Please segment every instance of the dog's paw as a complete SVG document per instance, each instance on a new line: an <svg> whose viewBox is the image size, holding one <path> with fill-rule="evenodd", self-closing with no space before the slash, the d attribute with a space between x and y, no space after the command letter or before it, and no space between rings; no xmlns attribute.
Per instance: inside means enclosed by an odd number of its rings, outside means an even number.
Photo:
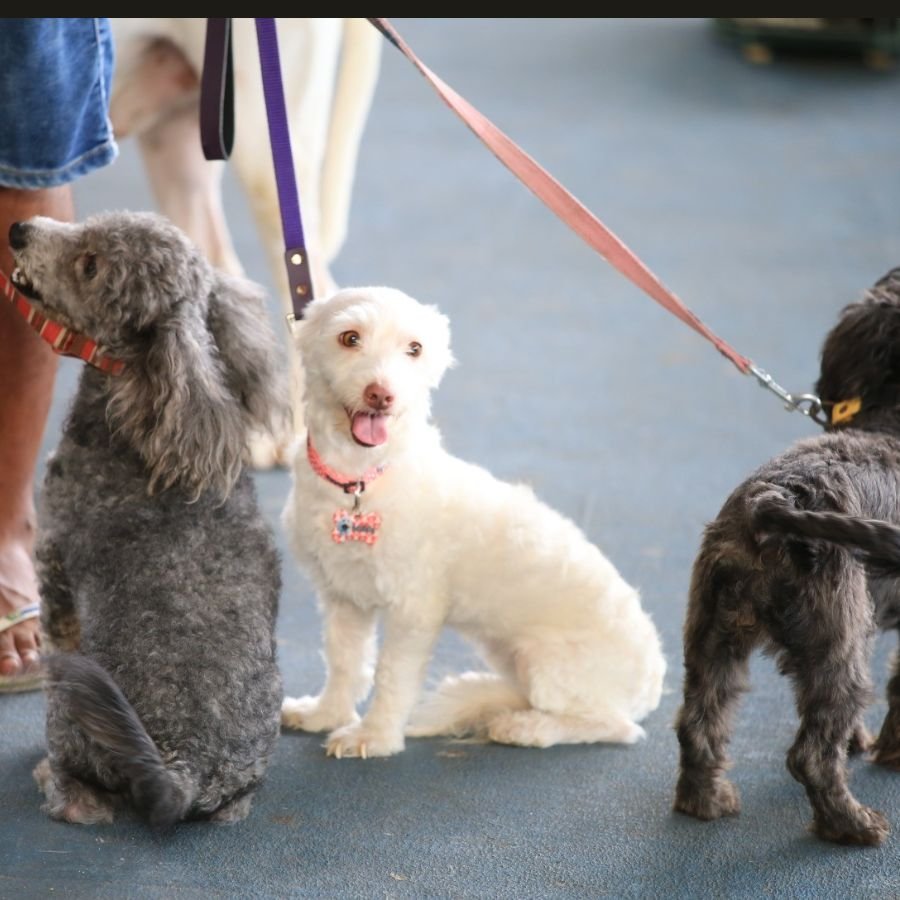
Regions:
<svg viewBox="0 0 900 900"><path fill-rule="evenodd" d="M738 790L734 784L723 778L717 778L709 789L699 790L690 788L680 781L676 789L675 811L683 813L705 821L736 815L740 812L740 798Z"/></svg>
<svg viewBox="0 0 900 900"><path fill-rule="evenodd" d="M857 805L853 811L845 816L836 817L827 821L819 817L815 818L810 829L820 838L841 844L868 846L877 846L883 843L890 833L890 825L883 814L866 806Z"/></svg>
<svg viewBox="0 0 900 900"><path fill-rule="evenodd" d="M327 755L337 758L367 758L391 756L404 750L403 734L374 729L362 722L340 728L329 735L325 745Z"/></svg>
<svg viewBox="0 0 900 900"><path fill-rule="evenodd" d="M287 728L312 732L332 732L344 726L354 724L360 720L354 710L349 713L322 705L319 697L305 696L298 698L285 697L282 705L281 718L282 725Z"/></svg>

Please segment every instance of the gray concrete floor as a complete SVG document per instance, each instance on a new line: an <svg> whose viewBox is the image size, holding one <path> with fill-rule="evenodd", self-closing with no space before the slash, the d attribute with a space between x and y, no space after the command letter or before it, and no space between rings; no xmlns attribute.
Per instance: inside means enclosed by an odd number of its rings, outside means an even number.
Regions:
<svg viewBox="0 0 900 900"><path fill-rule="evenodd" d="M342 284L386 282L438 305L451 317L458 365L436 398L436 415L451 450L508 478L531 482L542 497L577 521L636 585L661 631L670 665L663 704L646 722L648 739L637 747L568 747L539 751L415 740L399 758L371 762L325 760L316 737L286 734L249 820L231 829L189 824L161 837L130 821L92 829L55 824L43 816L29 772L42 752L42 697L35 694L0 699L0 897L699 897L880 897L900 895L898 837L871 851L824 846L806 833L809 806L782 762L797 722L788 687L767 659L756 660L732 745L745 810L738 819L706 825L670 813L677 750L671 727L681 676L680 630L689 571L702 526L752 467L816 428L738 375L711 347L649 301L568 232L479 145L397 53L386 48L382 77L363 145L349 241L335 270ZM900 86L896 76L870 73L855 61L783 60L755 69L715 38L707 20L419 20L398 23L428 63L541 161L609 224L716 330L794 389L807 389L816 376L818 345L839 309L900 259ZM289 693L315 692L322 680L317 614L309 587L285 552L285 590L279 628L281 661ZM152 205L133 147L125 144L120 162L78 185L80 211ZM859 760L852 763L854 791L900 826L900 778ZM240 253L252 277L270 281L242 199L229 183L227 203ZM431 676L471 665L473 652L452 636L441 642ZM258 475L263 504L275 525L289 484L286 472ZM878 643L871 727L884 715L883 688L893 637ZM79 368L65 361L46 445L51 448Z"/></svg>

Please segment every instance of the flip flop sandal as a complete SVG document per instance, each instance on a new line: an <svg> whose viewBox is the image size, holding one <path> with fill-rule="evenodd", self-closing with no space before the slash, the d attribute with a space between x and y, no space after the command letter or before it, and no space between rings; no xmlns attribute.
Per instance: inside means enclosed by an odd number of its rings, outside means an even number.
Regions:
<svg viewBox="0 0 900 900"><path fill-rule="evenodd" d="M42 667L36 671L12 675L0 675L0 693L10 693L30 691L40 689L43 681L44 673ZM38 604L33 604L22 608L4 616L0 616L0 633L5 631L29 619L37 618L40 613Z"/></svg>

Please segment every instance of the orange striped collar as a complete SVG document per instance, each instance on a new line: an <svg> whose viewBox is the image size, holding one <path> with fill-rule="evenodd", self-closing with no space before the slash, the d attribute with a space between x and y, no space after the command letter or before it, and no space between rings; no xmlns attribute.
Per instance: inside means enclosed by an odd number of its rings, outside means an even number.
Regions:
<svg viewBox="0 0 900 900"><path fill-rule="evenodd" d="M125 367L124 361L108 356L95 341L48 318L34 308L22 294L18 292L10 280L0 270L0 291L12 304L36 333L58 354L78 358L106 373L112 375L120 375Z"/></svg>

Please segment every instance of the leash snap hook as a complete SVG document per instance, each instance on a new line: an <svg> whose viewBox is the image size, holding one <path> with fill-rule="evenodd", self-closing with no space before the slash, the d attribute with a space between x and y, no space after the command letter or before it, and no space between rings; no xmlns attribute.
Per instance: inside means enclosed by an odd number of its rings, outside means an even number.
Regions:
<svg viewBox="0 0 900 900"><path fill-rule="evenodd" d="M748 370L757 380L760 386L774 393L783 403L786 410L799 412L823 427L828 424L828 419L823 410L823 406L820 398L813 394L806 393L795 396L786 390L765 370L752 363Z"/></svg>
<svg viewBox="0 0 900 900"><path fill-rule="evenodd" d="M800 395L795 398L792 397L792 408L823 426L828 425L828 419L824 412L822 402L818 396L809 393Z"/></svg>

